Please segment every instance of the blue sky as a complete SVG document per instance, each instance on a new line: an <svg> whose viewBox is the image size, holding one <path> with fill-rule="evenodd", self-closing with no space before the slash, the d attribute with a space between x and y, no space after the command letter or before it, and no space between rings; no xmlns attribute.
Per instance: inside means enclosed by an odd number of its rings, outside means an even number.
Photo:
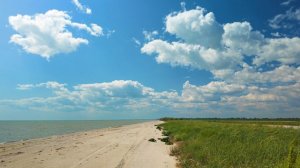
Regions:
<svg viewBox="0 0 300 168"><path fill-rule="evenodd" d="M300 106L296 103L300 100L297 95L300 91L300 49L299 27L300 17L299 3L295 0L269 1L245 1L233 0L222 2L217 0L181 1L168 0L164 1L140 1L136 0L124 1L107 0L95 1L82 0L48 1L37 2L32 0L21 1L5 0L0 3L0 119L105 119L156 118L165 116L186 117L300 117Z"/></svg>

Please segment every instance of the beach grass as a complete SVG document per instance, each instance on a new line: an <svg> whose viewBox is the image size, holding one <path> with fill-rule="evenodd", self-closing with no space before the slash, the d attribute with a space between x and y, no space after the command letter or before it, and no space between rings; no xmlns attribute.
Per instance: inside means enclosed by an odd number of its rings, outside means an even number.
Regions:
<svg viewBox="0 0 300 168"><path fill-rule="evenodd" d="M186 168L197 168L201 167L216 168L224 167L243 168L256 168L260 167L269 168L300 168L300 129L285 128L279 127L273 127L269 125L282 125L283 121L269 121L256 123L256 121L251 122L235 121L211 121L189 120L168 120L163 124L161 125L172 141L177 144L171 151L171 155L174 155L178 157L181 167Z"/></svg>

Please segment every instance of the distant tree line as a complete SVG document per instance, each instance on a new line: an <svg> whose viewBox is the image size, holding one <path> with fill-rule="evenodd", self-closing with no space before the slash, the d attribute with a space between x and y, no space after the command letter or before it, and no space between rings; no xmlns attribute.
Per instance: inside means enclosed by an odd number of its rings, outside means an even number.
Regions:
<svg viewBox="0 0 300 168"><path fill-rule="evenodd" d="M159 119L162 121L177 120L201 120L214 121L214 120L218 121L222 120L231 121L233 120L234 121L244 120L249 121L300 121L300 118L182 118L168 117L164 117Z"/></svg>

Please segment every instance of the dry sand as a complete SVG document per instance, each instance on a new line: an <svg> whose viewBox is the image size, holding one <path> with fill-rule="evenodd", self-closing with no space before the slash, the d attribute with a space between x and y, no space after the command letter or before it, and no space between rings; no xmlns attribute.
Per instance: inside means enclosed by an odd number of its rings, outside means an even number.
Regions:
<svg viewBox="0 0 300 168"><path fill-rule="evenodd" d="M156 139L162 136L160 131L156 129L154 125L160 123L160 121L152 121L143 123L124 126L120 127L95 130L45 138L9 143L0 145L0 167L3 168L97 168L172 168L176 167L176 161L174 157L169 156L169 152L171 147L159 141L155 142L149 142L150 137Z"/></svg>

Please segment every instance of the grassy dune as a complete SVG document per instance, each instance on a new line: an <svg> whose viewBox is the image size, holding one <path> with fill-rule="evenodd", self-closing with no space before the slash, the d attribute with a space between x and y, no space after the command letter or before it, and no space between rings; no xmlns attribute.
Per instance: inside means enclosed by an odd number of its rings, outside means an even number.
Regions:
<svg viewBox="0 0 300 168"><path fill-rule="evenodd" d="M178 156L182 168L192 168L207 167L211 168L230 167L236 167L245 168L249 167L258 168L262 167L279 168L300 168L300 129L283 128L266 126L263 122L258 124L250 122L232 121L234 122L187 120L170 120L162 125L166 134L170 136L171 140L177 142L177 146L172 150L172 154ZM268 125L271 123L267 122L265 123Z"/></svg>

